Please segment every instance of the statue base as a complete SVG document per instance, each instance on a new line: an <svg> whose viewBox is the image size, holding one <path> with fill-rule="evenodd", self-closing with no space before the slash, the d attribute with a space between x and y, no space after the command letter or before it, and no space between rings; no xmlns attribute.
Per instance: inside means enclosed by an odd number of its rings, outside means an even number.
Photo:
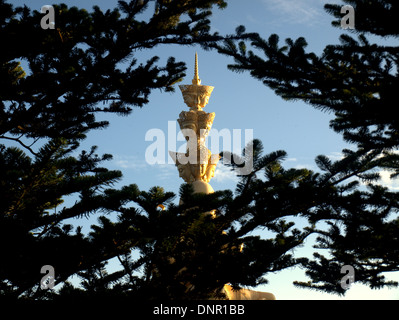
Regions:
<svg viewBox="0 0 399 320"><path fill-rule="evenodd" d="M195 193L199 193L210 194L214 192L214 190L210 184L206 182L199 180L195 181L190 184L193 186L194 192Z"/></svg>
<svg viewBox="0 0 399 320"><path fill-rule="evenodd" d="M223 289L223 291L225 294L227 299L230 300L276 300L276 297L272 293L257 291L246 289L241 289L237 291L233 291L231 286L229 285L225 285Z"/></svg>

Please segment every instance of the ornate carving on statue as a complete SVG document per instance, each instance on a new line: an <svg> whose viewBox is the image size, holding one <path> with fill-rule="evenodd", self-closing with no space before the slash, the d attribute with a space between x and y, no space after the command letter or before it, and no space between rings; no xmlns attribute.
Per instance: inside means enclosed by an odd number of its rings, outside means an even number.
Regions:
<svg viewBox="0 0 399 320"><path fill-rule="evenodd" d="M177 167L179 172L179 176L187 183L191 183L195 181L202 181L208 183L213 176L218 162L220 158L219 154L211 154L210 150L205 147L200 145L197 149L194 156L192 154L190 158L190 152L182 153L168 151L170 155L174 161Z"/></svg>
<svg viewBox="0 0 399 320"><path fill-rule="evenodd" d="M195 60L195 66L194 77L192 81L192 85L180 85L179 87L183 95L183 99L186 104L190 109L190 110L197 111L201 110L208 104L210 96L214 88L215 87L201 85L201 81L198 74L198 58L196 53Z"/></svg>
<svg viewBox="0 0 399 320"><path fill-rule="evenodd" d="M212 127L213 121L215 117L215 113L208 113L201 110L197 111L190 110L189 112L183 111L181 112L177 121L179 124L180 128L185 136L186 140L192 137L196 137L203 140L208 136L209 132Z"/></svg>
<svg viewBox="0 0 399 320"><path fill-rule="evenodd" d="M195 181L194 177L191 172L191 169L190 164L177 164L178 169L179 173L179 177L183 178L183 180L187 183L191 183Z"/></svg>
<svg viewBox="0 0 399 320"><path fill-rule="evenodd" d="M196 111L197 110L201 110L208 104L210 96L214 88L210 86L196 85L180 85L179 87L182 92L184 101L188 107L192 110Z"/></svg>
<svg viewBox="0 0 399 320"><path fill-rule="evenodd" d="M193 111L187 111L189 112L183 111L179 114L179 119L178 117L177 121L179 124L181 130L188 129L190 129L194 131L195 132L197 132L198 115L197 112Z"/></svg>
<svg viewBox="0 0 399 320"><path fill-rule="evenodd" d="M198 131L199 129L198 135L201 139L205 139L208 135L210 130L211 130L213 122L215 117L215 113L207 113L203 111L199 111L198 114Z"/></svg>
<svg viewBox="0 0 399 320"><path fill-rule="evenodd" d="M218 161L220 160L220 155L216 154L212 155L211 156L208 163L206 171L203 177L203 181L204 181L208 183L214 175Z"/></svg>

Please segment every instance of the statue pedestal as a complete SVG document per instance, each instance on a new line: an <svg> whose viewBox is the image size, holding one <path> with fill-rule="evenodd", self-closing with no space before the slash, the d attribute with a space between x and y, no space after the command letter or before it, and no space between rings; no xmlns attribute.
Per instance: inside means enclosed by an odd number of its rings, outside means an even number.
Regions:
<svg viewBox="0 0 399 320"><path fill-rule="evenodd" d="M275 296L271 293L258 291L255 291L247 289L241 289L237 291L233 291L231 286L229 285L225 285L223 289L224 293L225 293L228 300L276 300Z"/></svg>
<svg viewBox="0 0 399 320"><path fill-rule="evenodd" d="M199 180L192 182L191 184L194 190L194 193L199 193L210 194L214 192L214 190L210 184L206 182Z"/></svg>

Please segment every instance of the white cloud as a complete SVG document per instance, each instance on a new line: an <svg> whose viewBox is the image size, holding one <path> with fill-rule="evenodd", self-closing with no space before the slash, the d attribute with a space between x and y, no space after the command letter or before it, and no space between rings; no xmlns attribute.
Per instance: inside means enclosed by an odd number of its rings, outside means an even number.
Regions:
<svg viewBox="0 0 399 320"><path fill-rule="evenodd" d="M383 170L379 172L381 179L381 185L388 188L392 191L399 191L399 180L398 178L392 179L390 178L391 172L384 170Z"/></svg>
<svg viewBox="0 0 399 320"><path fill-rule="evenodd" d="M161 180L174 179L179 180L179 175L176 166L173 164L148 164L145 160L140 158L136 156L126 155L115 155L113 161L113 165L121 169L128 170L138 171L142 172L143 171L147 171L151 170L151 175Z"/></svg>
<svg viewBox="0 0 399 320"><path fill-rule="evenodd" d="M266 8L272 12L279 17L280 23L299 24L314 25L320 23L323 17L323 11L324 1L316 0L263 0L262 2L265 4Z"/></svg>
<svg viewBox="0 0 399 320"><path fill-rule="evenodd" d="M373 182L388 188L392 191L399 191L399 178L397 178L391 179L390 176L392 172L391 172L387 170L379 170L378 172L380 176L380 180ZM342 160L344 157L343 153L339 152L331 152L328 156L329 160L335 161ZM369 185L368 184L367 182L362 182L361 180L361 184L365 185Z"/></svg>
<svg viewBox="0 0 399 320"><path fill-rule="evenodd" d="M399 179L398 177L391 179L391 177L392 171L382 169L378 171L380 178L381 179L373 183L376 183L391 190L392 191L399 191ZM396 150L392 152L399 155L399 150ZM368 185L368 183L367 183L363 183L361 184ZM382 157L383 156L382 154L378 157Z"/></svg>
<svg viewBox="0 0 399 320"><path fill-rule="evenodd" d="M341 160L345 157L344 156L342 152L332 152L328 155L327 156L330 160L335 161Z"/></svg>
<svg viewBox="0 0 399 320"><path fill-rule="evenodd" d="M238 178L235 174L230 168L226 166L221 163L219 163L216 168L215 173L215 175L210 182L215 181L219 183L224 182L229 182L227 181L234 182L238 182L239 179Z"/></svg>
<svg viewBox="0 0 399 320"><path fill-rule="evenodd" d="M175 179L177 180L182 178L179 178L179 173L175 165L169 164L162 164L160 165L159 164L151 166L157 169L157 173L156 174L157 178L161 179L162 180Z"/></svg>
<svg viewBox="0 0 399 320"><path fill-rule="evenodd" d="M141 159L136 156L131 156L118 155L114 156L113 161L112 161L115 166L124 169L128 169L141 170L147 167L149 165L143 160L145 159Z"/></svg>

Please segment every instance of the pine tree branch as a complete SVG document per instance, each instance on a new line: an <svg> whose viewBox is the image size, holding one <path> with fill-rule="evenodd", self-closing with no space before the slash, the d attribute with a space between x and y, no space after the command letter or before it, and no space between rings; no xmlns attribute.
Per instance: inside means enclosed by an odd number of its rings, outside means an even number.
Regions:
<svg viewBox="0 0 399 320"><path fill-rule="evenodd" d="M28 146L20 140L21 135L19 138L15 138L9 137L2 135L0 135L0 139L5 139L18 142L19 144L29 151L34 155L37 156L38 154L30 147L38 140L35 140L35 142Z"/></svg>

